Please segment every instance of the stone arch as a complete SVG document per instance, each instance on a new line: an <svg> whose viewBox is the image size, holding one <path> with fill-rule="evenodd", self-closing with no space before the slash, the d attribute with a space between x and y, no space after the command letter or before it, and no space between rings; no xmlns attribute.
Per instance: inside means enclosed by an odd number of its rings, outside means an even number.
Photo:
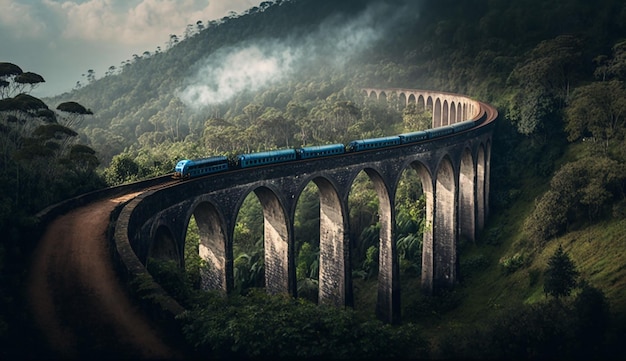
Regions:
<svg viewBox="0 0 626 361"><path fill-rule="evenodd" d="M263 210L264 222L264 250L265 272L265 283L266 291L271 294L286 293L292 294L296 291L292 289L292 267L290 267L290 252L292 240L292 230L286 214L285 208L274 190L264 186L254 189L254 192L261 204Z"/></svg>
<svg viewBox="0 0 626 361"><path fill-rule="evenodd" d="M442 106L441 102L439 98L438 97L433 105L433 128L441 127L442 125L442 112L441 110Z"/></svg>
<svg viewBox="0 0 626 361"><path fill-rule="evenodd" d="M433 248L434 258L434 269L433 280L435 289L443 289L450 286L456 282L457 272L456 238L457 232L456 191L455 174L453 165L449 157L445 156L440 162L436 174L435 187Z"/></svg>
<svg viewBox="0 0 626 361"><path fill-rule="evenodd" d="M471 241L475 241L475 235L476 231L475 227L476 221L476 198L475 194L476 186L476 175L473 158L470 149L466 148L463 152L460 165L459 176L459 217L459 235Z"/></svg>
<svg viewBox="0 0 626 361"><path fill-rule="evenodd" d="M425 293L430 294L433 288L433 271L432 273L434 259L433 248L433 229L434 205L434 192L432 175L428 168L423 164L417 161L410 163L410 165L416 172L420 178L422 185L422 190L424 194L426 202L425 207L425 225L423 233L422 262L422 266L421 283L422 289Z"/></svg>
<svg viewBox="0 0 626 361"><path fill-rule="evenodd" d="M395 197L396 209L400 210L398 202L403 198L399 193L402 187L400 182L407 181L409 186L417 186L421 192L425 202L424 207L424 217L423 222L432 224L432 178L428 170L425 165L418 161L414 161L411 163L405 164L403 168L398 174L395 184ZM423 225L422 234L422 246L419 250L420 254L421 264L419 264L422 274L418 275L421 281L425 270L423 266L425 258L424 251L429 248L428 253L432 258L432 247L424 246L424 242L432 246L432 226ZM395 239L398 256L400 252L401 229L397 227L402 223L398 218L399 214L396 214L396 230ZM419 197L418 189L414 188L405 188L409 192L408 196ZM401 291L401 304L407 304L409 301L407 293ZM406 273L399 275L403 279L413 278ZM402 263L399 258L398 262ZM401 266L399 271L402 272Z"/></svg>
<svg viewBox="0 0 626 361"><path fill-rule="evenodd" d="M451 120L449 114L449 108L450 106L447 100L448 99L444 99L443 103L441 106L442 110L441 121L441 125L443 126L451 124Z"/></svg>
<svg viewBox="0 0 626 361"><path fill-rule="evenodd" d="M450 105L449 120L449 124L455 124L457 121L457 111L456 106L454 101L452 101Z"/></svg>
<svg viewBox="0 0 626 361"><path fill-rule="evenodd" d="M377 170L370 168L363 169L373 183L379 202L379 220L380 224L379 243L379 262L378 285L378 294L376 306L376 316L380 319L392 323L399 321L400 313L400 302L399 265L398 263L394 238L395 217L394 200L391 196L389 188L382 176Z"/></svg>
<svg viewBox="0 0 626 361"><path fill-rule="evenodd" d="M352 304L352 299L349 254L349 244L346 229L348 215L346 204L342 202L335 185L325 177L317 177L311 180L317 186L319 194L320 212L319 266L318 287L318 303L331 305L340 307Z"/></svg>
<svg viewBox="0 0 626 361"><path fill-rule="evenodd" d="M411 103L413 103L417 105L417 101L414 93L410 93L410 94L407 99L407 105Z"/></svg>
<svg viewBox="0 0 626 361"><path fill-rule="evenodd" d="M426 101L425 105L427 110L431 112L432 115L433 113L433 124L434 122L434 105L432 97L428 96L426 100Z"/></svg>
<svg viewBox="0 0 626 361"><path fill-rule="evenodd" d="M427 110L426 103L425 99L424 99L423 95L420 94L416 102L417 106L417 110L423 112Z"/></svg>
<svg viewBox="0 0 626 361"><path fill-rule="evenodd" d="M406 95L404 92L402 92L398 94L398 102L399 108L401 108L406 107L408 103Z"/></svg>
<svg viewBox="0 0 626 361"><path fill-rule="evenodd" d="M161 224L156 229L154 232L154 236L149 248L148 253L147 260L151 258L162 261L169 260L174 260L180 266L181 264L176 241L172 232L168 226Z"/></svg>
<svg viewBox="0 0 626 361"><path fill-rule="evenodd" d="M227 275L226 268L227 240L223 218L217 208L211 203L207 201L200 201L193 209L192 214L197 224L200 240L198 248L198 253L201 259L207 263L208 267L201 270L201 289L220 290L226 292L228 291L226 276ZM189 217L187 223L192 219Z"/></svg>

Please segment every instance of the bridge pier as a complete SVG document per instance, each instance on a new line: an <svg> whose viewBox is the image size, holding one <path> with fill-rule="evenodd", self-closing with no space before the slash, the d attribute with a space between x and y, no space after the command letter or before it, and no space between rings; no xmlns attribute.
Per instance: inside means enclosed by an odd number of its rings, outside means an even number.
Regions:
<svg viewBox="0 0 626 361"><path fill-rule="evenodd" d="M347 231L348 217L347 201L342 202L332 184L326 178L317 178L312 181L317 185L320 197L320 241L318 288L318 303L331 305L339 307L352 306L352 288L350 262L350 247L349 236Z"/></svg>
<svg viewBox="0 0 626 361"><path fill-rule="evenodd" d="M455 173L449 158L444 158L440 164L435 181L434 204L433 243L433 289L449 288L457 282L457 209L456 204L457 198L457 188L455 178Z"/></svg>

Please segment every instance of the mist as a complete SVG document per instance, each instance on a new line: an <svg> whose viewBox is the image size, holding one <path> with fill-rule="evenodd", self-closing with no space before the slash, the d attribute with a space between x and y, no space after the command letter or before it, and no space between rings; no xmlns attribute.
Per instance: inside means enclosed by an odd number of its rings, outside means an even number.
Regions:
<svg viewBox="0 0 626 361"><path fill-rule="evenodd" d="M392 27L402 22L402 18L417 15L416 6L392 6L383 2L374 4L354 18L347 18L342 15L331 16L321 23L315 32L299 38L266 39L239 43L232 46L222 48L200 61L193 75L185 80L185 86L178 93L179 98L189 107L197 109L226 102L234 96L244 91L254 92L266 87L286 80L314 64L320 63L340 69L349 61L387 35Z"/></svg>

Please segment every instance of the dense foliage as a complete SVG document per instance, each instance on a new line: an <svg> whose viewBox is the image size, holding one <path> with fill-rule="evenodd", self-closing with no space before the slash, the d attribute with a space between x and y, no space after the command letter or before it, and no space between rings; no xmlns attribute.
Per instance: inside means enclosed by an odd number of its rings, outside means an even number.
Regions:
<svg viewBox="0 0 626 361"><path fill-rule="evenodd" d="M244 298L234 297L227 300L218 297L208 298L182 317L186 323L183 330L192 344L196 346L201 355L208 355L219 359L240 358L263 358L270 354L275 359L396 359L400 358L421 359L428 357L428 343L421 334L417 326L409 324L398 327L393 327L374 320L364 321L359 319L353 311L344 311L328 306L319 306L309 302L288 297L275 296L271 297L262 291L253 291Z"/></svg>
<svg viewBox="0 0 626 361"><path fill-rule="evenodd" d="M500 260L504 278L528 271L527 290L531 295L543 273L529 267L559 237L584 226L626 217L626 119L626 5L620 0L514 1L463 0L381 1L290 0L266 2L241 14L188 27L184 36L170 36L166 50L147 51L111 69L101 78L90 72L89 82L69 93L43 100L63 111L82 115L58 117L40 100L21 94L40 79L0 63L2 74L0 110L3 150L1 222L10 240L1 255L24 251L18 227L4 225L29 223L32 215L48 204L102 184L99 175L112 185L170 172L178 159L338 142L391 134L427 127L429 115L398 106L393 98L381 102L363 97L362 87L406 87L463 93L498 106L500 113L491 154L491 213L505 212L528 203L529 182L537 196L515 234L501 234L512 219L490 228L476 243L491 247L502 246L506 237L520 239ZM266 297L252 291L263 284L262 212L253 194L244 202L235 231L235 293L227 301L199 292L199 275L206 266L197 256L197 231L192 220L187 235L186 274L151 270L190 311L184 318L186 338L197 352L219 356L259 356L273 351L258 343L265 339L287 356L340 356L359 351L362 336L372 355L389 350L376 341L386 340L404 351L409 334L417 344L414 355L425 356L422 338L411 327L392 329L370 320L359 324L354 314L315 308L319 238L319 198L312 184L299 201L296 224L297 269L299 300ZM434 351L447 358L553 358L557 354L584 359L590 353L601 358L625 331L608 321L613 318L603 291L582 281L557 304L549 300L515 300L475 330L462 328L439 338ZM377 277L378 201L366 174L356 180L349 199L354 278L366 285ZM403 280L419 279L424 200L417 177L408 170L398 189L396 235ZM459 305L457 297L414 300L404 314L409 321L436 320ZM467 280L489 270L496 262L480 254L461 257L462 274ZM285 319L301 321L295 334ZM238 88L224 86L221 79L246 86ZM616 314L626 312L626 300L616 300L622 307ZM461 252L474 246L460 240ZM328 330L322 338L315 329ZM542 268L552 267L543 259ZM567 247L577 247L574 239Z"/></svg>
<svg viewBox="0 0 626 361"><path fill-rule="evenodd" d="M520 305L515 308L499 312L487 322L455 330L444 336L440 345L441 355L444 359L508 359L531 360L554 360L558 359L577 360L587 360L591 358L606 359L620 358L623 352L618 349L622 346L607 339L607 331L610 315L607 301L601 291L587 285L572 302L562 303L554 300L530 305Z"/></svg>
<svg viewBox="0 0 626 361"><path fill-rule="evenodd" d="M82 143L75 127L93 113L76 102L64 102L51 110L45 102L28 94L40 83L44 81L43 77L35 73L25 72L16 64L0 62L0 235L0 317L0 348L12 349L16 341L23 342L26 328L22 324L28 317L23 307L20 291L25 279L25 267L35 244L34 231L37 227L36 213L48 206L79 194L104 187L105 183L96 170L100 162L94 149Z"/></svg>

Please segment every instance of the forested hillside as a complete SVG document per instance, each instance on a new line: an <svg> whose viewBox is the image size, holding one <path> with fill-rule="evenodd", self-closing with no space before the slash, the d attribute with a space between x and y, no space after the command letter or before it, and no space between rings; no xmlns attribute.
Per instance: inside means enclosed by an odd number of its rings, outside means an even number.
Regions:
<svg viewBox="0 0 626 361"><path fill-rule="evenodd" d="M244 13L188 25L183 35L172 35L164 49L160 47L111 66L105 75L93 74L72 92L42 100L54 110L75 103L84 106L79 122L68 116L50 117L38 99L3 91L0 107L2 145L2 230L8 234L0 253L4 293L0 334L7 343L24 334L12 330L19 329L21 264L33 246L27 234L35 213L46 206L87 190L169 173L178 159L337 142L393 134L422 127L430 115L365 99L361 87L401 87L461 93L497 106L500 112L491 153L490 216L486 231L473 243L461 239L459 245L462 282L451 292L429 297L410 292L403 296L403 325L391 330L376 323L359 323L376 298L377 201L365 177L358 180L350 200L356 296L356 317L326 313L318 325L327 335L341 335L343 343L293 331L314 329L308 322L317 311L306 301L297 309L291 301L269 300L249 290L262 284L262 221L255 197L246 200L236 231L236 293L251 296L226 305L196 289L201 262L189 251L187 273L172 282L170 265L156 264L151 271L191 312L185 320L185 335L196 354L256 356L272 352L272 342L280 344L285 356L368 356L360 347L371 346L371 355L407 355L455 358L624 358L626 352L619 342L626 334L626 275L624 250L626 246L626 6L621 0L505 1L471 0L348 0L268 1ZM399 188L397 238L404 289L419 289L423 200L407 178ZM309 238L297 240L299 293L303 300L315 301L318 228L315 188L305 191L296 227ZM286 311L303 323L289 329L292 339L276 337L271 321ZM15 83L16 73L1 72L2 90ZM270 349L259 349L258 337L267 341ZM239 334L238 350L231 342L232 333ZM193 223L187 243L195 245ZM363 343L347 338L346 329Z"/></svg>

